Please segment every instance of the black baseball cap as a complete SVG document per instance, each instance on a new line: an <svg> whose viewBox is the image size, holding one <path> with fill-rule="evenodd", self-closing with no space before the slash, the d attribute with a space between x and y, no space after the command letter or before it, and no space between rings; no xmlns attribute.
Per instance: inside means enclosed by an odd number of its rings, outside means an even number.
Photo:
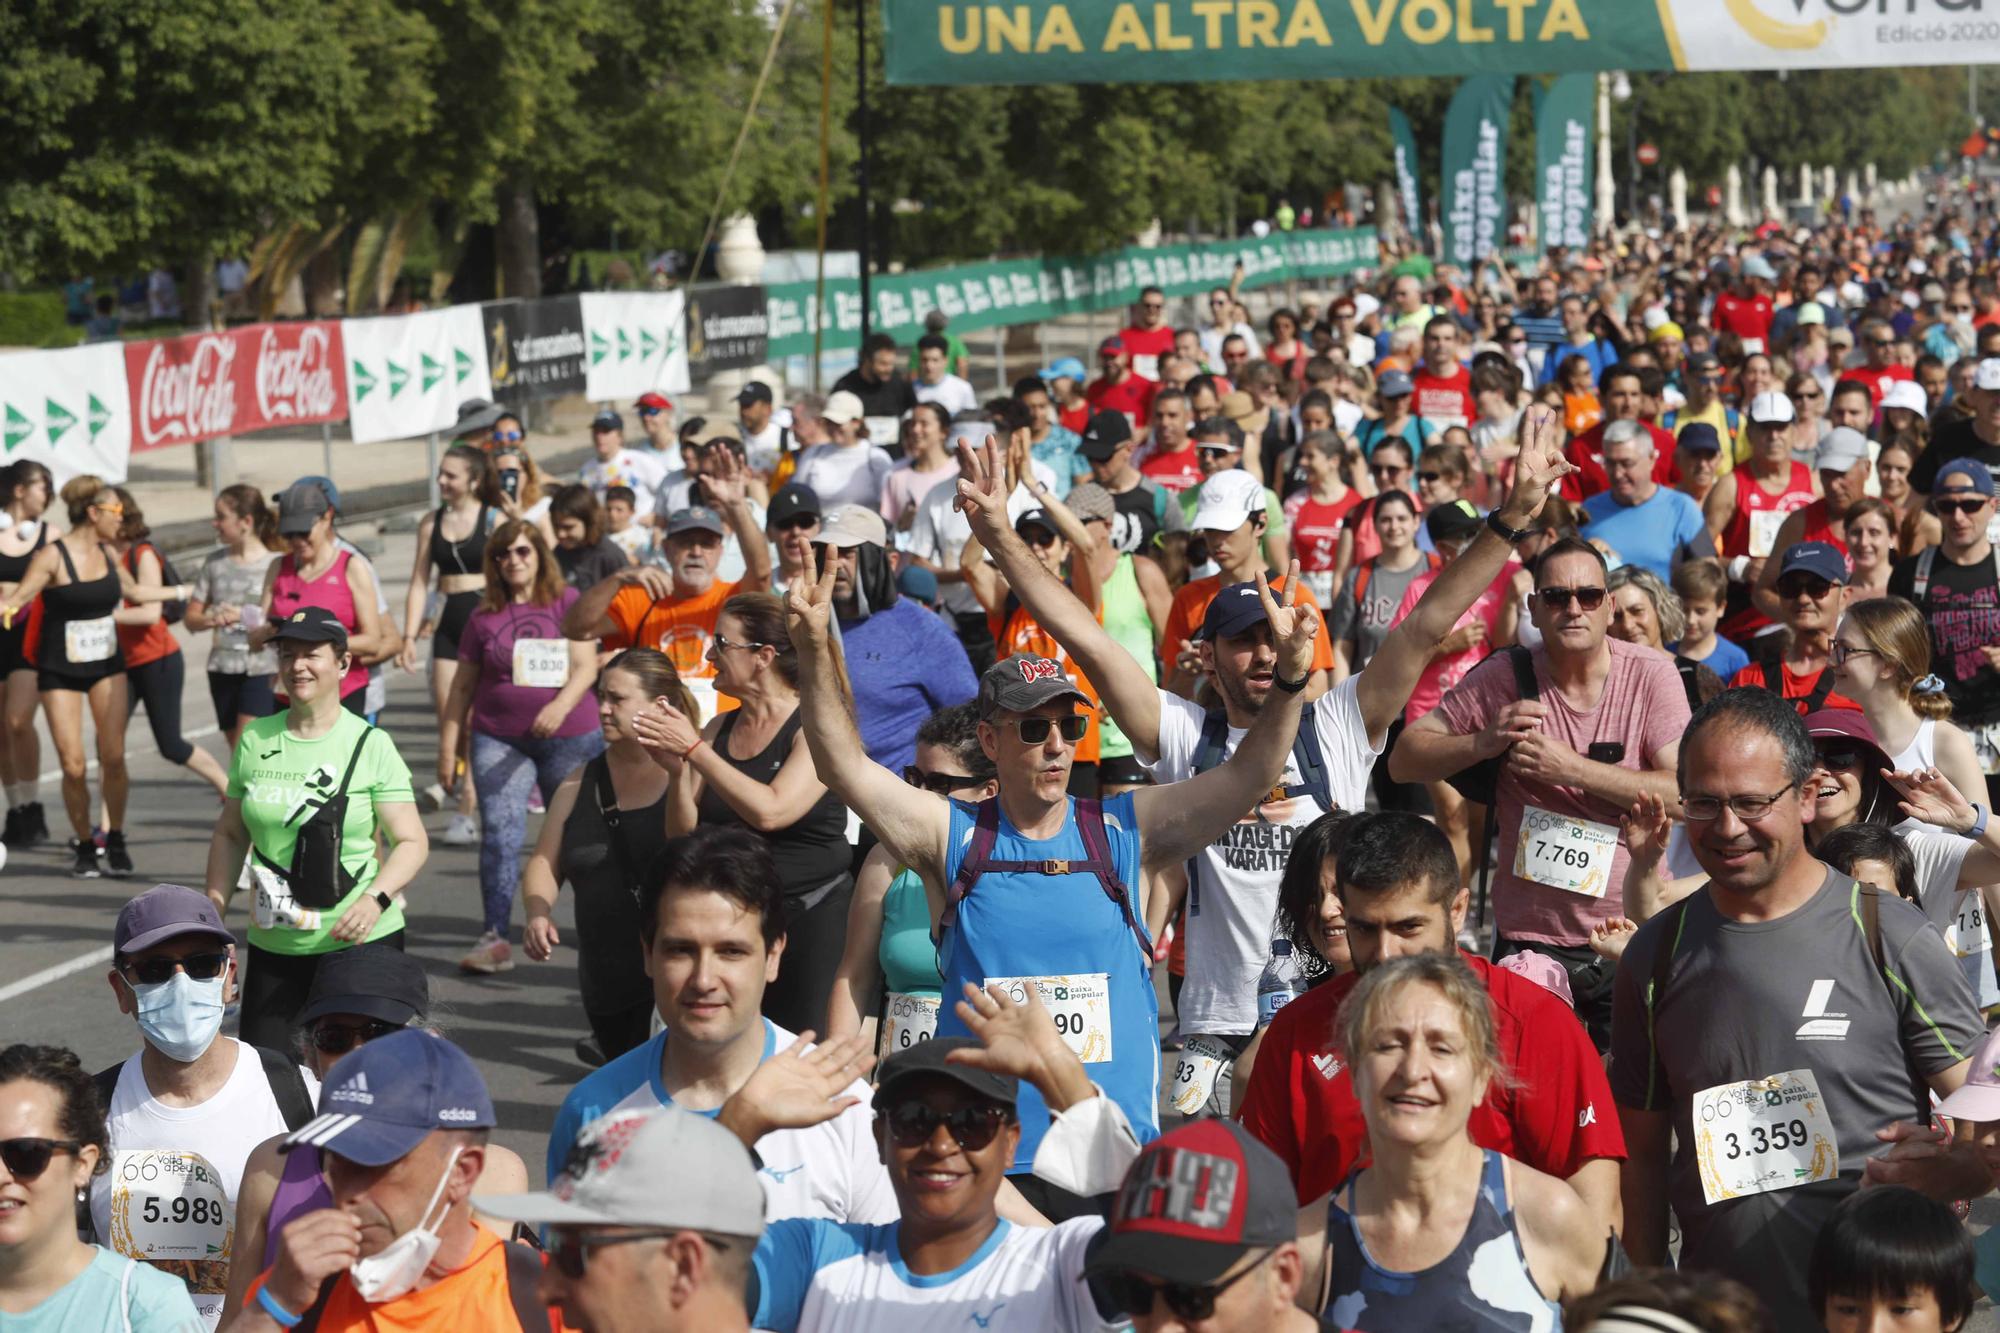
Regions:
<svg viewBox="0 0 2000 1333"><path fill-rule="evenodd" d="M302 1028L329 1014L355 1014L404 1027L426 1015L429 1007L428 983L420 962L401 950L383 943L362 943L321 956L305 1004L293 1022Z"/></svg>
<svg viewBox="0 0 2000 1333"><path fill-rule="evenodd" d="M1088 419L1078 451L1088 460L1100 462L1109 460L1118 448L1133 438L1130 423L1122 412L1106 410L1095 413Z"/></svg>
<svg viewBox="0 0 2000 1333"><path fill-rule="evenodd" d="M1107 1224L1088 1246L1085 1273L1095 1277L1133 1271L1188 1286L1215 1282L1247 1253L1297 1239L1298 1202L1283 1160L1232 1119L1204 1119L1165 1134L1146 1147L1125 1174Z"/></svg>
<svg viewBox="0 0 2000 1333"><path fill-rule="evenodd" d="M331 497L316 480L300 480L284 490L278 497L279 516L278 529L282 537L302 536L310 533L318 519L336 507Z"/></svg>
<svg viewBox="0 0 2000 1333"><path fill-rule="evenodd" d="M1461 499L1432 508L1425 516L1426 531L1434 542L1444 540L1460 540L1476 534L1484 522L1477 509L1469 502Z"/></svg>
<svg viewBox="0 0 2000 1333"><path fill-rule="evenodd" d="M978 1095L1005 1106L1015 1106L1019 1083L1013 1077L966 1065L949 1062L947 1056L953 1051L964 1049L983 1050L982 1042L970 1037L934 1037L895 1052L882 1065L874 1095L876 1106L895 1101L897 1085L922 1075L938 1075L956 1082Z"/></svg>
<svg viewBox="0 0 2000 1333"><path fill-rule="evenodd" d="M1691 422L1681 428L1677 440L1677 446L1693 453L1719 454L1721 450L1721 441L1714 426L1706 422Z"/></svg>
<svg viewBox="0 0 2000 1333"><path fill-rule="evenodd" d="M753 380L744 384L735 397L736 402L740 407L760 402L768 404L774 402L774 396L770 386L760 381Z"/></svg>
<svg viewBox="0 0 2000 1333"><path fill-rule="evenodd" d="M1069 679L1059 662L1046 658L1017 654L1003 659L987 669L981 676L978 699L979 717L990 720L999 711L1025 713L1052 700L1069 697L1088 708L1090 701Z"/></svg>
<svg viewBox="0 0 2000 1333"><path fill-rule="evenodd" d="M612 409L606 409L597 413L592 420L591 427L592 432L615 430L622 431L624 427L623 415Z"/></svg>
<svg viewBox="0 0 2000 1333"><path fill-rule="evenodd" d="M329 643L334 645L337 651L344 652L348 647L348 631L330 610L316 605L304 605L274 624L274 639L312 643Z"/></svg>
<svg viewBox="0 0 2000 1333"><path fill-rule="evenodd" d="M810 515L817 518L823 515L823 507L816 493L804 483L792 482L781 487L772 497L766 513L767 525L774 527L800 515Z"/></svg>

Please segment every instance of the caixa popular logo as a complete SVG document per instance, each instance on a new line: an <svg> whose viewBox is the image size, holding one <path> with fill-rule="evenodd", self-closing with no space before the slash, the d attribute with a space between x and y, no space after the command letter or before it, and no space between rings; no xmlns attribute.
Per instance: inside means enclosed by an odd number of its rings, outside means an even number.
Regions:
<svg viewBox="0 0 2000 1333"><path fill-rule="evenodd" d="M1058 662L1048 659L1023 657L1018 664L1024 682L1052 679L1062 676L1062 668Z"/></svg>

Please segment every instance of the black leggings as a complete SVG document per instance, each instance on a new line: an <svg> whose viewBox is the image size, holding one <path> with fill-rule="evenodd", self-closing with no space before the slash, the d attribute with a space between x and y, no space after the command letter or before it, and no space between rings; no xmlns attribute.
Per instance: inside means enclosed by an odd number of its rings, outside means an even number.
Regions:
<svg viewBox="0 0 2000 1333"><path fill-rule="evenodd" d="M185 681L185 658L179 650L141 666L127 668L128 688L128 719L142 703L147 711L150 728L160 754L176 765L186 765L193 753L193 745L182 736L181 696Z"/></svg>
<svg viewBox="0 0 2000 1333"><path fill-rule="evenodd" d="M294 1019L304 1006L321 960L326 954L291 955L268 952L253 943L248 946L248 970L243 982L238 1038L249 1044L287 1053L293 1049ZM405 944L405 931L399 930L371 942L402 950Z"/></svg>
<svg viewBox="0 0 2000 1333"><path fill-rule="evenodd" d="M846 923L854 885L851 877L843 875L843 882L808 910L788 912L786 941L778 978L766 988L762 1013L778 1025L795 1032L808 1029L824 1033L827 1002L844 948Z"/></svg>
<svg viewBox="0 0 2000 1333"><path fill-rule="evenodd" d="M586 1020L607 1062L643 1044L650 1039L652 1019L655 1012L655 1003L649 999L643 1003L612 1012L585 1011Z"/></svg>

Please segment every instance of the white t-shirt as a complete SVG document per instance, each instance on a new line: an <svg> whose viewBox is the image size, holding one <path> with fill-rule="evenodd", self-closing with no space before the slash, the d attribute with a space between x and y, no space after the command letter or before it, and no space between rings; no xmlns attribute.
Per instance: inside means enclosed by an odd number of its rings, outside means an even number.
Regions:
<svg viewBox="0 0 2000 1333"><path fill-rule="evenodd" d="M592 490L601 506L608 488L615 485L629 486L635 493L635 513L645 514L656 506L656 494L668 475L668 465L661 455L621 449L608 461L591 458L580 471L580 481Z"/></svg>
<svg viewBox="0 0 2000 1333"><path fill-rule="evenodd" d="M911 382L919 403L938 403L954 416L963 411L977 410L979 403L976 392L967 380L947 372L937 384L926 384L920 378Z"/></svg>
<svg viewBox="0 0 2000 1333"><path fill-rule="evenodd" d="M856 504L872 510L878 505L883 483L894 466L894 461L882 447L866 443L850 446L827 444L811 446L802 452L792 480L810 488L821 502L823 513L843 504Z"/></svg>
<svg viewBox="0 0 2000 1333"><path fill-rule="evenodd" d="M1297 833L1326 812L1312 796L1303 795L1263 804L1195 858L1186 911L1186 976L1176 1009L1182 1034L1243 1035L1257 1028L1257 985L1267 960L1282 873ZM1315 727L1333 805L1357 813L1365 808L1367 785L1380 747L1370 745L1358 703L1358 674L1337 685L1310 706L1303 724ZM1159 784L1190 779L1207 714L1199 704L1160 690L1160 758L1148 768ZM1229 728L1222 756L1232 755L1247 729ZM1287 759L1284 781L1288 786L1302 782L1296 755Z"/></svg>
<svg viewBox="0 0 2000 1333"><path fill-rule="evenodd" d="M751 468L767 475L775 472L781 458L788 429L777 421L775 415L763 431L754 433L743 431L746 458Z"/></svg>
<svg viewBox="0 0 2000 1333"><path fill-rule="evenodd" d="M1960 879L1965 859L1973 845L1973 840L1926 825L1906 821L1895 829L1914 859L1920 907L1958 958L1977 1003L1982 1010L2000 1003L2000 982L1996 980L1983 900L1977 889L1960 889ZM1878 886L1893 893L1894 886Z"/></svg>
<svg viewBox="0 0 2000 1333"><path fill-rule="evenodd" d="M1103 1226L1102 1219L1086 1216L1049 1228L1017 1227L1003 1219L971 1258L950 1273L913 1276L903 1262L897 1239L899 1222L872 1226L805 1220L772 1222L753 1254L759 1289L752 1325L779 1333L921 1333L962 1328L980 1333L1083 1333L1128 1327L1123 1315L1107 1319L1099 1313L1082 1273L1088 1244Z"/></svg>
<svg viewBox="0 0 2000 1333"><path fill-rule="evenodd" d="M1347 349L1348 364L1360 367L1371 366L1376 358L1377 348L1375 340L1367 335L1357 332L1350 338Z"/></svg>
<svg viewBox="0 0 2000 1333"><path fill-rule="evenodd" d="M1205 326L1199 330L1198 336L1207 365L1219 368L1223 365L1221 350L1223 342L1231 335L1240 336L1247 342L1249 356L1254 359L1260 355L1261 347L1255 331L1246 323L1238 322L1225 331Z"/></svg>
<svg viewBox="0 0 2000 1333"><path fill-rule="evenodd" d="M909 554L929 560L945 570L958 570L961 553L972 533L968 520L955 507L957 477L953 476L935 485L919 502L906 550ZM976 597L963 581L939 581L942 606L956 614L973 614L981 609ZM1009 521L1018 521L1020 516L1039 505L1023 483L1008 496ZM1056 484L1054 471L1038 460L1030 460L1033 473L1044 488L1053 490Z"/></svg>
<svg viewBox="0 0 2000 1333"><path fill-rule="evenodd" d="M167 1107L152 1098L136 1053L123 1064L107 1115L111 1168L91 1181L90 1208L99 1239L106 1248L183 1278L207 1329L216 1327L223 1306L234 1238L241 1233L234 1212L245 1162L258 1143L288 1130L256 1051L230 1038L216 1038L237 1047L237 1064L220 1092L197 1107ZM304 1073L308 1096L317 1101L318 1082Z"/></svg>

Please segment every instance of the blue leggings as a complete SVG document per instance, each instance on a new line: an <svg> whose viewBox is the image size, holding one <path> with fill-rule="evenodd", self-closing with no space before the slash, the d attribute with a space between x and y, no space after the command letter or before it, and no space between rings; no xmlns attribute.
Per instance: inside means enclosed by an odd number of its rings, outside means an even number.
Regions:
<svg viewBox="0 0 2000 1333"><path fill-rule="evenodd" d="M573 770L602 751L604 743L600 731L573 736L498 738L474 730L471 740L471 769L480 808L481 836L479 866L485 930L508 937L512 907L518 885L528 803L532 791L538 784L546 799Z"/></svg>

